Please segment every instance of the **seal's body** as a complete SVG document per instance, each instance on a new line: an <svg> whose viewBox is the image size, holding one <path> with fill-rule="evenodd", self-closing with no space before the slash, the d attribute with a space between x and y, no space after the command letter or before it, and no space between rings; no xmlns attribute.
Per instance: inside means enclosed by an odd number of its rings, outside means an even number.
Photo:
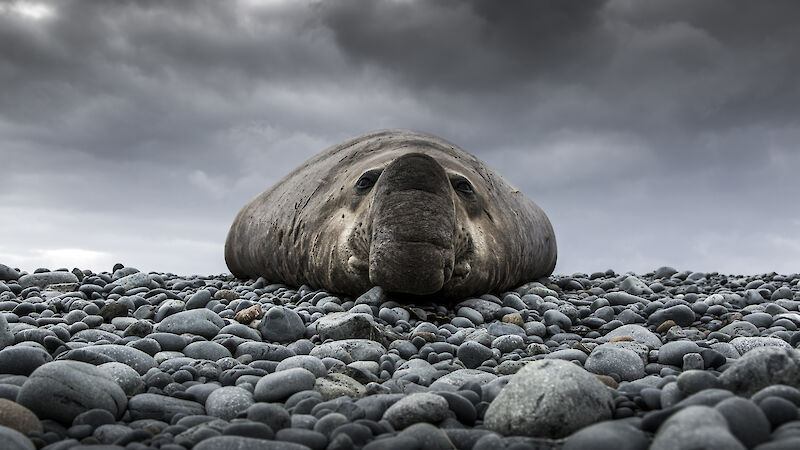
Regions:
<svg viewBox="0 0 800 450"><path fill-rule="evenodd" d="M225 246L225 260L233 275L242 278L263 276L268 280L294 285L305 285L356 296L377 285L391 292L457 298L504 290L551 273L556 263L556 243L552 226L542 209L471 154L435 136L404 130L389 130L365 134L323 151L244 206L233 222Z"/></svg>

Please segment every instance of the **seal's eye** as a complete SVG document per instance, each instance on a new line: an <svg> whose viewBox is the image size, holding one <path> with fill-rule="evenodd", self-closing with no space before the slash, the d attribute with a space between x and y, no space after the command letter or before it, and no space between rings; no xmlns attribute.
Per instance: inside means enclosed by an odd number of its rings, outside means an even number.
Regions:
<svg viewBox="0 0 800 450"><path fill-rule="evenodd" d="M375 184L375 180L368 174L364 174L366 175L362 175L356 183L356 188L361 190L365 190L371 188Z"/></svg>
<svg viewBox="0 0 800 450"><path fill-rule="evenodd" d="M474 194L473 188L471 184L465 179L455 179L452 183L455 190L461 193L468 195Z"/></svg>
<svg viewBox="0 0 800 450"><path fill-rule="evenodd" d="M383 171L383 168L376 168L364 172L356 182L355 187L356 193L361 194L365 194L375 185Z"/></svg>
<svg viewBox="0 0 800 450"><path fill-rule="evenodd" d="M355 187L357 193L363 194L367 192L374 186L381 174L383 169L374 169L364 172L356 182Z"/></svg>

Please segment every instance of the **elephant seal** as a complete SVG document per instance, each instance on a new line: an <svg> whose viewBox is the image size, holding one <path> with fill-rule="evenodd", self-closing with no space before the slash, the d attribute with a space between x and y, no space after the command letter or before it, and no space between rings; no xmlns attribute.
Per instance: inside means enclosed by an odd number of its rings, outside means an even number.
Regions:
<svg viewBox="0 0 800 450"><path fill-rule="evenodd" d="M262 277L295 286L303 284L356 297L376 285L389 292L453 299L505 290L552 273L557 257L555 235L549 220L537 205L473 155L433 135L405 130L384 130L361 135L321 152L245 205L237 215L229 231L225 246L225 260L232 274L240 278Z"/></svg>

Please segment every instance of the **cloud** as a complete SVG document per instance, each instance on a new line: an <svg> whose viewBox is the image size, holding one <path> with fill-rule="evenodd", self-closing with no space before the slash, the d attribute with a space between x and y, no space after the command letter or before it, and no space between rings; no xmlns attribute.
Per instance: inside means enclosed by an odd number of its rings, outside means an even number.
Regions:
<svg viewBox="0 0 800 450"><path fill-rule="evenodd" d="M358 64L380 66L387 74L419 88L452 91L503 91L530 79L560 74L569 76L568 72L575 66L570 62L603 57L594 52L601 47L585 48L586 40L595 39L595 45L604 39L598 14L603 2L569 0L557 2L530 1L494 2L482 0L464 2L448 0L431 2L422 8L418 2L353 0L341 2L326 2L318 4L322 23L330 29L343 52ZM565 58L565 54L572 54L575 59Z"/></svg>
<svg viewBox="0 0 800 450"><path fill-rule="evenodd" d="M2 258L32 264L46 252L73 249L111 255L141 268L204 273L225 271L221 249L229 225L240 206L317 152L352 136L380 128L411 128L440 135L487 161L544 208L555 224L560 246L559 271L623 268L641 271L663 264L736 268L749 272L789 267L795 255L773 243L794 237L800 213L787 206L796 186L800 85L795 76L800 66L800 29L794 23L800 5L792 1L767 2L548 1L302 1L92 2L69 0L50 3L0 0L0 215L0 236L9 236ZM79 260L107 271L108 261L85 256ZM732 252L731 242L764 242Z"/></svg>
<svg viewBox="0 0 800 450"><path fill-rule="evenodd" d="M109 253L76 248L52 248L50 249L37 249L27 250L17 253L4 253L0 249L0 256L12 266L38 267L53 268L92 267L112 267L114 263L113 255L107 254Z"/></svg>

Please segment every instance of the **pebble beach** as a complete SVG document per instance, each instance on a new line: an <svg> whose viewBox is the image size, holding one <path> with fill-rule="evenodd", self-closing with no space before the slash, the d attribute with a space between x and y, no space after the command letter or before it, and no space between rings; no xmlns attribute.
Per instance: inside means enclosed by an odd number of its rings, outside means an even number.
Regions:
<svg viewBox="0 0 800 450"><path fill-rule="evenodd" d="M725 275L662 267L644 274L606 272L554 275L502 292L452 302L394 297L377 286L354 299L305 286L288 286L263 279L241 280L228 275L190 276L142 271L118 264L106 272L72 269L41 269L28 273L0 264L0 449L124 449L205 450L216 449L611 449L615 450L701 448L777 450L800 448L800 274Z"/></svg>

